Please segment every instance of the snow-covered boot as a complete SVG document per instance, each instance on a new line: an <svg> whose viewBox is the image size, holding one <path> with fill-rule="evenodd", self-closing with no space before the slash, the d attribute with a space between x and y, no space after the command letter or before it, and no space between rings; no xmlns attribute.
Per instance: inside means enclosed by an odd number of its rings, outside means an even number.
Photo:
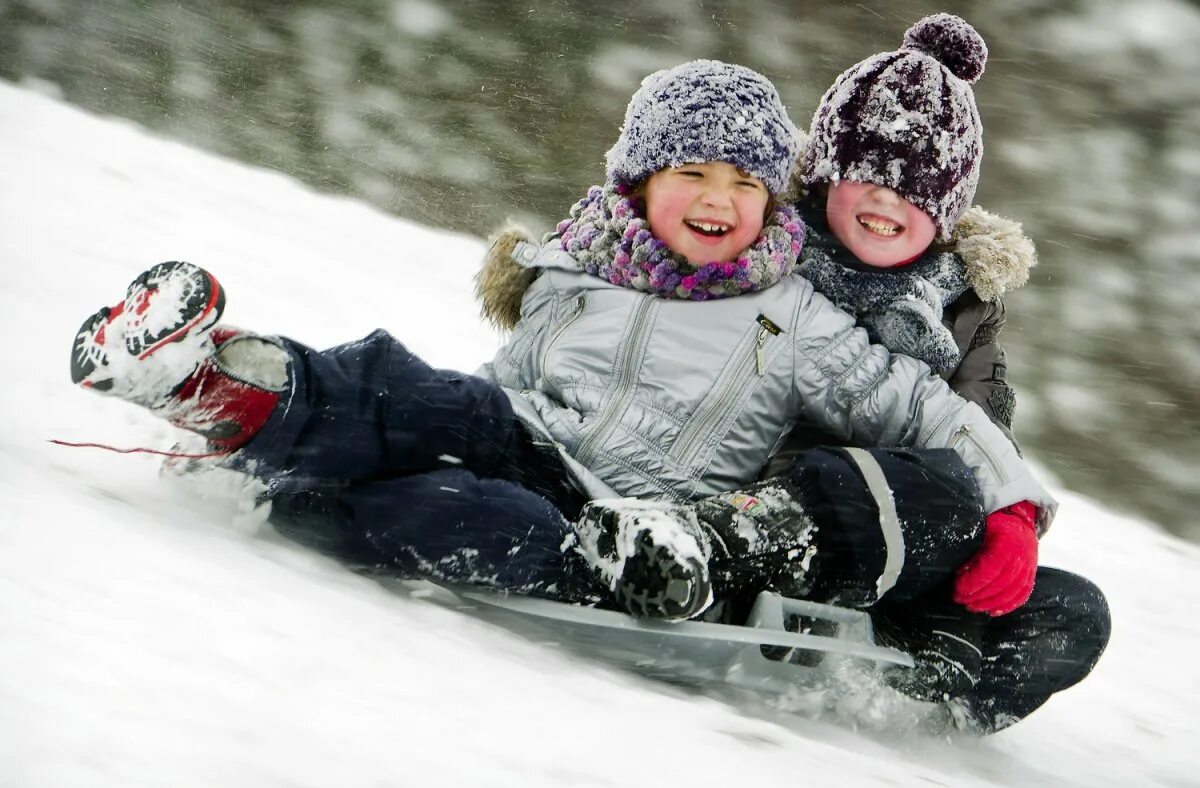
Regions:
<svg viewBox="0 0 1200 788"><path fill-rule="evenodd" d="M177 426L204 435L217 450L232 451L247 442L264 425L288 383L288 354L278 342L234 329L216 327L224 306L224 290L212 274L192 264L174 261L157 264L131 282L123 302L103 308L83 322L76 336L71 355L71 376L74 384L146 407Z"/></svg>
<svg viewBox="0 0 1200 788"><path fill-rule="evenodd" d="M708 545L690 507L632 499L595 500L585 506L575 525L579 551L597 573L623 609L635 616L677 620L693 618L709 607L714 599L707 565Z"/></svg>
<svg viewBox="0 0 1200 788"><path fill-rule="evenodd" d="M577 526L584 555L597 565L622 607L638 615L671 618L693 618L709 607L713 597L772 589L788 596L803 596L811 589L815 573L816 527L805 511L800 490L790 479L779 477L682 505L631 500L595 501L587 506ZM674 585L658 579L674 577Z"/></svg>
<svg viewBox="0 0 1200 788"><path fill-rule="evenodd" d="M817 527L805 510L802 493L789 478L781 477L763 481L735 491L721 493L690 504L711 548L710 570L719 594L756 592L769 588L787 596L803 596L811 589L815 571Z"/></svg>

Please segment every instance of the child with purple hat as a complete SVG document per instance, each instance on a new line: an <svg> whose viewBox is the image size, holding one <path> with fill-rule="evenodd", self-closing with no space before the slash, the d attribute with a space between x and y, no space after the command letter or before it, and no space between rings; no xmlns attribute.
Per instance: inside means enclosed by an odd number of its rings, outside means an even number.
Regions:
<svg viewBox="0 0 1200 788"><path fill-rule="evenodd" d="M1006 380L1006 357L997 339L1006 321L1002 295L1026 282L1035 258L1033 245L1016 224L972 206L982 159L982 126L971 86L983 74L988 49L978 32L958 16L939 14L920 20L906 32L899 50L875 54L843 72L821 99L795 178L801 193L792 196L808 231L797 272L867 329L873 341L927 363L956 393L979 406L1010 438L1016 396ZM1038 538L1044 531L1030 502L1019 502L992 513L986 520L980 548L950 576L914 586L880 600L871 571L887 550L867 529L826 547L828 582L814 593L844 604L871 605L878 636L916 655L917 671L897 671L888 677L896 688L923 699L952 701L959 722L989 732L1024 717L1050 696L1085 677L1104 649L1110 625L1104 595L1089 581L1060 570L1037 566ZM787 472L806 451L837 440L816 425L799 425L763 473L768 478Z"/></svg>

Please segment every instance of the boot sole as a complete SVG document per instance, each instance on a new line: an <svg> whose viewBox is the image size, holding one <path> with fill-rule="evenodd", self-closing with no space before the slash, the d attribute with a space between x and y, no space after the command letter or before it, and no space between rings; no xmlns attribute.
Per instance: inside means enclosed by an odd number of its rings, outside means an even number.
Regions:
<svg viewBox="0 0 1200 788"><path fill-rule="evenodd" d="M223 289L215 277L208 271L186 262L172 261L156 265L139 275L127 288L126 299L116 307L104 307L85 321L77 332L71 355L71 375L73 383L101 391L112 387L111 380L88 380L98 368L106 364L107 354L103 352L88 352L97 346L94 338L133 301L144 291L154 291L170 277L186 276L190 281L191 291L182 302L180 321L154 334L144 334L125 337L125 350L140 361L165 346L205 331L217 322L223 312L225 297Z"/></svg>
<svg viewBox="0 0 1200 788"><path fill-rule="evenodd" d="M667 549L654 543L648 530L635 537L636 551L626 559L623 571L614 591L617 601L634 616L672 620L684 620L692 618L705 610L712 602L712 588L705 565L690 557L682 562L675 559Z"/></svg>

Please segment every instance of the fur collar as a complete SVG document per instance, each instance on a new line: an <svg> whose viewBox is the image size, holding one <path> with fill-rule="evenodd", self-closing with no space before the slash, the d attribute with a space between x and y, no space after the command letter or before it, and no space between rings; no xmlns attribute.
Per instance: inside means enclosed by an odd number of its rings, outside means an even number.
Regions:
<svg viewBox="0 0 1200 788"><path fill-rule="evenodd" d="M960 219L953 232L949 242L934 246L935 251L955 253L963 260L969 285L984 302L995 302L1007 293L1025 284L1028 280L1030 271L1037 263L1036 250L1032 241L1024 234L1021 224L989 212L978 206L972 206Z"/></svg>
<svg viewBox="0 0 1200 788"><path fill-rule="evenodd" d="M476 299L480 304L482 317L501 331L510 331L515 328L520 318L520 310L524 293L537 276L537 270L520 266L512 257L519 242L535 242L532 233L514 224L509 224L497 231L489 240L489 247L480 270L474 278Z"/></svg>

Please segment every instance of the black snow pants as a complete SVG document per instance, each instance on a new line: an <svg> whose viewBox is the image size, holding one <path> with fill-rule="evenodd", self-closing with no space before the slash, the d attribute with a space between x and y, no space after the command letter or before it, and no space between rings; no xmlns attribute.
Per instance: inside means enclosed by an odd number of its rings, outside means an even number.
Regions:
<svg viewBox="0 0 1200 788"><path fill-rule="evenodd" d="M352 563L405 576L482 585L568 601L596 598L590 571L575 552L563 550L574 518L587 500L577 491L555 448L538 443L514 415L506 394L491 382L458 372L432 369L384 331L322 352L285 339L291 359L291 386L263 429L235 456L239 469L265 480L272 503L272 523L286 535ZM973 476L950 450L818 449L802 454L790 472L817 527L818 560L812 597L902 615L919 615L929 601L940 607L953 574L981 545L983 514ZM1053 693L1078 681L1090 671L1108 639L1108 613L1102 594L1087 581L1058 570L1042 569L1032 599L1015 613L987 622L985 668L972 701L999 726L1028 714ZM887 495L871 489L879 474L886 480Z"/></svg>

